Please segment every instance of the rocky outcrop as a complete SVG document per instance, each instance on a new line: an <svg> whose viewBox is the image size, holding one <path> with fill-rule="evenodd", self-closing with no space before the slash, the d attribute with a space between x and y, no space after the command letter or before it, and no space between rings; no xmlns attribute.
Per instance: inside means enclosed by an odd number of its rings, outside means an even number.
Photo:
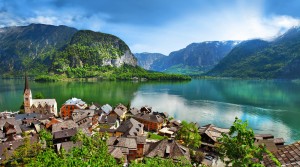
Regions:
<svg viewBox="0 0 300 167"><path fill-rule="evenodd" d="M105 66L112 66L119 67L123 65L130 65L135 67L137 65L137 61L135 57L133 55L129 50L127 50L124 55L121 56L116 59L103 59L102 61L102 65Z"/></svg>

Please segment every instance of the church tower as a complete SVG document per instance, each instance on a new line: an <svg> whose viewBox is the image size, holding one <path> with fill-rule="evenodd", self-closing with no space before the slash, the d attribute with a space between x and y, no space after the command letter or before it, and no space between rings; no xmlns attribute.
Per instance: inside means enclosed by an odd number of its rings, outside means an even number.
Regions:
<svg viewBox="0 0 300 167"><path fill-rule="evenodd" d="M27 74L25 74L25 80L24 95L24 107L25 113L31 113L31 108L30 110L32 103L32 95L31 90L30 90L28 81Z"/></svg>

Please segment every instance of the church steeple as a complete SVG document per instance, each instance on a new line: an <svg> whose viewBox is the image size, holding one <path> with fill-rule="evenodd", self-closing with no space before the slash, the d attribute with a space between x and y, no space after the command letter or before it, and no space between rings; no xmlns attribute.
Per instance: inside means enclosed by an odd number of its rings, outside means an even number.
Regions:
<svg viewBox="0 0 300 167"><path fill-rule="evenodd" d="M30 113L30 108L32 104L32 94L30 89L29 86L28 78L26 72L25 75L25 80L24 95L24 105L25 113Z"/></svg>
<svg viewBox="0 0 300 167"><path fill-rule="evenodd" d="M25 81L24 94L26 89L30 89L29 86L28 80L27 73L25 73Z"/></svg>

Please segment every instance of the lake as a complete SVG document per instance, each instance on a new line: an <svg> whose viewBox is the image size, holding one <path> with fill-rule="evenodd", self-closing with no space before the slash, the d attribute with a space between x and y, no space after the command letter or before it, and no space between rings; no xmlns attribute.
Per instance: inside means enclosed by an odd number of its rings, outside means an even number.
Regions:
<svg viewBox="0 0 300 167"><path fill-rule="evenodd" d="M198 122L201 126L211 123L220 127L229 128L232 124L235 117L248 121L251 128L257 133L270 133L278 137L283 137L287 143L291 143L300 139L300 82L284 81L262 80L203 80L199 79L188 82L140 82L118 81L71 82L39 83L30 80L30 85L33 95L38 92L42 92L46 98L55 98L58 103L58 108L67 100L72 97L80 98L90 104L94 102L102 104L108 103L114 105L121 103L126 105L131 103L131 106L138 107L146 105L152 106L154 111L166 112L177 119ZM12 79L0 79L0 111L8 110L17 111L23 100L24 80Z"/></svg>

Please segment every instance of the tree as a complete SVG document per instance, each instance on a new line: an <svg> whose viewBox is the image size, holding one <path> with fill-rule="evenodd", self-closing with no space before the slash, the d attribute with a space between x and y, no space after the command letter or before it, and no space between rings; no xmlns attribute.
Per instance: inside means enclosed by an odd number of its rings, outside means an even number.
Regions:
<svg viewBox="0 0 300 167"><path fill-rule="evenodd" d="M53 144L53 138L52 134L44 129L42 129L39 133L40 141L43 143L41 144L46 144L47 147L52 148Z"/></svg>
<svg viewBox="0 0 300 167"><path fill-rule="evenodd" d="M32 158L28 166L118 166L116 161L108 152L108 148L104 139L104 136L99 135L98 133L90 137L85 135L81 131L72 138L75 142L79 142L83 144L79 147L72 148L67 154L65 151L61 151L59 154L55 153L53 149L47 148L39 154L34 158ZM45 139L51 137L45 133L44 133Z"/></svg>
<svg viewBox="0 0 300 167"><path fill-rule="evenodd" d="M263 166L260 162L262 161L263 157L266 153L270 153L266 150L265 146L255 146L254 143L255 139L254 138L254 133L252 129L248 127L248 123L241 120L237 118L235 118L235 120L232 126L231 126L229 134L227 134L223 133L221 138L217 139L221 144L219 145L217 149L220 155L221 160L226 163L227 167L229 165L240 167L255 166ZM279 162L277 161L277 166Z"/></svg>
<svg viewBox="0 0 300 167"><path fill-rule="evenodd" d="M14 150L13 154L5 164L4 166L23 166L23 165L28 163L29 161L40 153L42 149L40 144L38 143L31 143L30 138L25 132L24 134L23 145L20 146Z"/></svg>
<svg viewBox="0 0 300 167"><path fill-rule="evenodd" d="M24 106L24 102L23 101L19 109L19 114L24 114L25 112Z"/></svg>
<svg viewBox="0 0 300 167"><path fill-rule="evenodd" d="M34 99L44 99L44 95L40 92L37 92L34 97Z"/></svg>
<svg viewBox="0 0 300 167"><path fill-rule="evenodd" d="M198 148L201 144L201 137L198 131L198 128L196 124L192 122L188 123L186 121L182 121L182 126L177 133L177 134L176 138L184 141L184 144L189 147Z"/></svg>
<svg viewBox="0 0 300 167"><path fill-rule="evenodd" d="M204 156L203 152L199 151L195 151L191 149L190 148L191 158L192 162L194 162L198 164L200 164L202 161L204 157Z"/></svg>
<svg viewBox="0 0 300 167"><path fill-rule="evenodd" d="M189 161L184 158L185 157L180 157L178 161L174 162L172 159L166 159L158 157L153 157L155 158L147 158L143 159L142 163L138 163L134 162L131 164L129 165L132 167L150 167L154 166L167 167L190 167L192 166Z"/></svg>

